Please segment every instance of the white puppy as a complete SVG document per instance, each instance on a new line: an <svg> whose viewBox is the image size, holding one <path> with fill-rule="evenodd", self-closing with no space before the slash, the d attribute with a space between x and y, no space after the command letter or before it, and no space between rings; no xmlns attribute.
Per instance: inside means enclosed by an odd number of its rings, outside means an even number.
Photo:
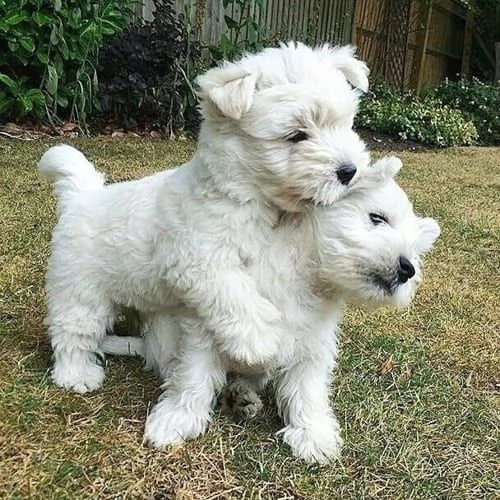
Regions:
<svg viewBox="0 0 500 500"><path fill-rule="evenodd" d="M198 79L203 119L197 152L193 159L174 172L164 172L136 181L104 186L104 179L81 153L68 146L54 146L42 158L38 169L53 182L58 199L59 220L53 234L53 249L49 263L46 288L48 311L46 319L54 353L53 381L58 385L82 393L100 388L105 373L98 363L96 354L107 329L113 326L118 306L134 307L154 330L164 310L183 306L204 332L210 332L219 352L246 365L265 364L274 358L287 334L278 300L262 293L252 267L266 249L284 212L304 213L312 203L328 205L336 201L370 162L364 144L351 129L358 102L358 93L352 86L367 90L367 67L355 58L351 47L313 49L297 43L269 49L209 71ZM269 281L279 269L260 267ZM200 360L200 372L213 371Z"/></svg>
<svg viewBox="0 0 500 500"><path fill-rule="evenodd" d="M387 157L365 171L347 195L330 207L313 206L299 214L285 215L269 237L271 242L259 260L248 263L248 271L257 284L260 293L280 311L285 334L279 350L271 360L259 366L238 363L221 352L205 322L187 308L177 307L158 315L145 329L145 339L109 336L104 340L103 351L116 354L137 353L145 356L148 366L155 368L163 380L165 391L147 420L145 435L148 441L159 447L197 436L206 430L217 395L225 383L228 371L244 374L223 391L242 416L253 416L261 405L255 390L272 378L275 386L276 402L286 425L280 432L294 454L306 460L323 462L337 456L342 442L338 423L329 405L329 388L337 351L338 327L346 302L363 306L382 306L404 307L409 304L421 279L421 255L430 249L439 234L439 226L433 219L416 217L406 195L392 178L401 166L399 160Z"/></svg>

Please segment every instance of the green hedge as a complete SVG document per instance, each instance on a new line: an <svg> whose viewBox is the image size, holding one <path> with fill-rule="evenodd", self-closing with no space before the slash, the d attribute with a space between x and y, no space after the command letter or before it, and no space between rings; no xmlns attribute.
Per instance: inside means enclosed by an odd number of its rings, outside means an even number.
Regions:
<svg viewBox="0 0 500 500"><path fill-rule="evenodd" d="M53 122L61 117L77 121L85 126L87 116L98 107L96 66L99 47L122 31L128 23L132 13L130 0L0 0L0 116L1 120L18 119L30 114Z"/></svg>
<svg viewBox="0 0 500 500"><path fill-rule="evenodd" d="M476 78L469 79L471 80L461 79L456 81L446 80L434 90L429 95L451 108L459 111L468 120L475 124L478 134L478 142L485 145L500 144L500 86L487 85Z"/></svg>
<svg viewBox="0 0 500 500"><path fill-rule="evenodd" d="M478 138L477 129L473 122L462 114L461 111L441 102L431 94L419 99L411 93L404 93L394 90L386 84L378 84L373 87L362 100L359 113L356 119L356 124L374 131L394 135L403 140L410 140L433 146L454 146L474 144Z"/></svg>

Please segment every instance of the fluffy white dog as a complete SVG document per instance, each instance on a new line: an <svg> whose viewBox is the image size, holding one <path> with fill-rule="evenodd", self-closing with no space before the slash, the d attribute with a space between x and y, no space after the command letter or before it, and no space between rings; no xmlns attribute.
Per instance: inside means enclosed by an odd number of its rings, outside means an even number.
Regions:
<svg viewBox="0 0 500 500"><path fill-rule="evenodd" d="M59 220L53 234L53 249L49 263L46 288L48 311L46 319L54 353L53 381L58 385L82 393L100 388L105 373L95 357L105 332L113 326L118 306L131 306L140 312L146 322L156 325L159 311L183 305L203 326L203 330L211 332L220 352L239 362L251 365L270 362L286 337L281 310L259 291L258 281L250 270L268 244L284 212L302 212L313 203L327 205L339 198L370 160L364 144L351 129L358 102L358 93L351 85L367 90L367 66L355 58L352 47L332 48L326 45L315 49L297 43L269 49L208 71L198 80L203 118L197 152L193 159L174 172L166 171L140 180L105 186L104 179L80 152L68 146L55 146L45 153L39 164L40 172L53 182L58 199Z"/></svg>
<svg viewBox="0 0 500 500"><path fill-rule="evenodd" d="M157 370L164 382L165 391L147 420L145 436L156 447L177 443L203 433L209 421L216 397L225 383L228 370L241 375L222 391L230 406L244 417L252 417L262 407L256 391L272 378L279 411L286 425L280 432L294 454L306 460L323 462L338 456L342 442L338 423L329 405L329 387L337 353L338 327L346 303L368 306L404 307L409 304L421 280L421 256L431 248L440 231L434 219L416 217L406 195L392 178L400 167L399 159L387 158L376 163L372 170L366 171L346 196L331 207L313 206L299 214L285 216L270 236L270 244L258 262L248 265L262 295L269 298L280 312L286 335L272 360L259 366L238 363L221 352L204 322L188 308L176 308L156 317L157 321L146 326L144 341L140 338L107 336L103 344L104 352L115 354L139 354L145 357L148 366Z"/></svg>

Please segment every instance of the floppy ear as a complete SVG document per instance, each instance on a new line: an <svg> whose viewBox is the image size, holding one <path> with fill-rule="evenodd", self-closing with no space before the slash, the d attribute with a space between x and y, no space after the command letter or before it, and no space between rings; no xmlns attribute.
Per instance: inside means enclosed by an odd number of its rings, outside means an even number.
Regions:
<svg viewBox="0 0 500 500"><path fill-rule="evenodd" d="M251 73L235 64L227 64L223 66L211 69L204 74L198 77L197 81L199 88L199 94L202 100L209 100L214 103L223 115L237 120L241 118L242 114L249 110L252 104L257 80L257 75Z"/></svg>
<svg viewBox="0 0 500 500"><path fill-rule="evenodd" d="M334 67L342 72L350 84L366 93L369 86L368 76L369 74L369 69L365 63L357 59L355 55L356 48L351 45L334 47L331 52L331 61L333 61L333 67Z"/></svg>
<svg viewBox="0 0 500 500"><path fill-rule="evenodd" d="M360 182L365 183L376 183L394 178L402 167L402 163L400 159L394 156L387 156L389 157L384 157L374 163L373 165L362 172Z"/></svg>
<svg viewBox="0 0 500 500"><path fill-rule="evenodd" d="M424 253L430 250L436 240L440 234L440 228L438 224L434 219L430 218L419 218L417 223L418 231L418 238L416 244L418 254L419 253Z"/></svg>
<svg viewBox="0 0 500 500"><path fill-rule="evenodd" d="M388 179L390 178L394 178L403 166L402 161L398 157L392 156L388 156L382 158L373 165L373 167L379 170L381 177Z"/></svg>

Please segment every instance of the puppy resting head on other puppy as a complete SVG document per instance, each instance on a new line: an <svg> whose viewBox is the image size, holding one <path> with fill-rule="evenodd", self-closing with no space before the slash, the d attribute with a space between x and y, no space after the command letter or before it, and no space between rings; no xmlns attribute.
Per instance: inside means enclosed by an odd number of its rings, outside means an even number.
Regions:
<svg viewBox="0 0 500 500"><path fill-rule="evenodd" d="M387 305L395 307L405 307L410 303L421 280L421 256L431 248L440 233L439 225L433 218L423 218L415 215L413 208L405 193L393 179L401 166L400 159L388 157L376 162L359 180L347 196L328 209L318 208L316 222L320 282L324 292L333 296L340 296L348 302L364 306L374 306Z"/></svg>
<svg viewBox="0 0 500 500"><path fill-rule="evenodd" d="M291 43L277 48L268 48L257 54L250 54L237 61L210 70L198 78L199 93L204 121L200 135L200 154L222 182L226 184L231 180L231 193L238 192L241 199L253 199L258 192L265 202L270 202L287 211L301 211L310 203L329 205L341 197L360 171L367 167L370 159L364 143L352 129L354 117L357 111L360 91L368 90L368 67L354 57L354 48L350 46L332 47L327 45L311 48L299 43Z"/></svg>

